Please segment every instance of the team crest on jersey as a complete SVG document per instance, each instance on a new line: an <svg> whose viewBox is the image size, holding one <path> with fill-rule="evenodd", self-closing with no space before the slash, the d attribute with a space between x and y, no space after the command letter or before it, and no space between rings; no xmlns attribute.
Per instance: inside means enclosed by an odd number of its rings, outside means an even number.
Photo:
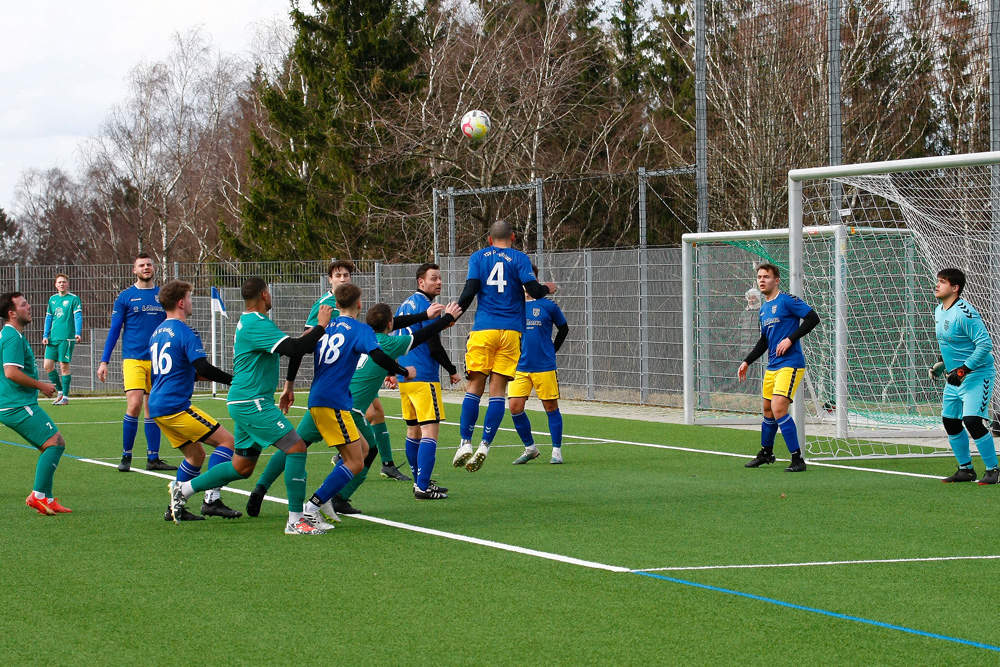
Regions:
<svg viewBox="0 0 1000 667"><path fill-rule="evenodd" d="M945 320L943 324L944 329L946 332L949 328L950 321L949 320Z"/></svg>
<svg viewBox="0 0 1000 667"><path fill-rule="evenodd" d="M539 317L540 315L540 308L533 308L532 310L534 318L535 317Z"/></svg>
<svg viewBox="0 0 1000 667"><path fill-rule="evenodd" d="M773 315L774 314L776 313L777 305L773 305L771 309Z"/></svg>
<svg viewBox="0 0 1000 667"><path fill-rule="evenodd" d="M62 304L64 306L62 307L67 307L69 305L69 301L68 300L64 300Z"/></svg>

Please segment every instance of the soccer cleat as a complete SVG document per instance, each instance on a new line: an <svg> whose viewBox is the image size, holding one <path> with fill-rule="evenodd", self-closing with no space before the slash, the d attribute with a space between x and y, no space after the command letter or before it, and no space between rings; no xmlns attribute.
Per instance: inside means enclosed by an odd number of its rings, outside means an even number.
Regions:
<svg viewBox="0 0 1000 667"><path fill-rule="evenodd" d="M513 465L522 465L534 459L539 457L540 453L536 446L533 445L526 448L523 454L513 461Z"/></svg>
<svg viewBox="0 0 1000 667"><path fill-rule="evenodd" d="M316 527L303 517L295 522L288 521L284 530L285 535L324 535L326 531Z"/></svg>
<svg viewBox="0 0 1000 667"><path fill-rule="evenodd" d="M238 518L242 516L242 512L230 508L224 504L220 497L209 503L203 503L200 510L201 515L206 516L215 516L230 519Z"/></svg>
<svg viewBox="0 0 1000 667"><path fill-rule="evenodd" d="M154 459L148 459L146 463L146 471L176 471L178 467L170 465L158 457Z"/></svg>
<svg viewBox="0 0 1000 667"><path fill-rule="evenodd" d="M182 509L179 520L180 522L189 521L200 521L205 520L205 516L198 515L190 512L185 505ZM164 516L165 521L175 521L169 507L168 508Z"/></svg>
<svg viewBox="0 0 1000 667"><path fill-rule="evenodd" d="M412 481L412 478L404 474L394 465L382 465L380 472L380 476L398 481Z"/></svg>
<svg viewBox="0 0 1000 667"><path fill-rule="evenodd" d="M339 452L335 454L334 454L332 458L331 459L331 463L333 464L334 468L342 462L342 457L340 453Z"/></svg>
<svg viewBox="0 0 1000 667"><path fill-rule="evenodd" d="M52 401L52 405L58 405L62 404L61 402L64 397L63 391L59 391L56 396L54 400Z"/></svg>
<svg viewBox="0 0 1000 667"><path fill-rule="evenodd" d="M430 487L425 491L415 487L413 492L415 499L429 499L433 500L440 499L445 499L448 497L446 493L436 490L432 490Z"/></svg>
<svg viewBox="0 0 1000 667"><path fill-rule="evenodd" d="M174 523L180 523L181 519L180 516L186 508L186 499L183 495L182 490L182 483L175 480L168 483L168 490L170 494L170 501L169 506Z"/></svg>
<svg viewBox="0 0 1000 667"><path fill-rule="evenodd" d="M563 462L561 447L553 447L552 454L550 462L552 464L562 464Z"/></svg>
<svg viewBox="0 0 1000 667"><path fill-rule="evenodd" d="M320 513L327 519L336 523L342 522L338 514L338 499L341 499L337 494L334 498L320 505ZM351 508L349 502L341 500L341 502L346 503L346 509L351 510L351 511L342 512L346 514L361 513Z"/></svg>
<svg viewBox="0 0 1000 667"><path fill-rule="evenodd" d="M432 490L437 491L444 493L448 493L448 488L439 486L437 485L436 480L429 480L428 490Z"/></svg>
<svg viewBox="0 0 1000 667"><path fill-rule="evenodd" d="M943 483L966 482L972 482L977 480L977 475L974 468L965 468L959 467L955 474L942 480Z"/></svg>
<svg viewBox="0 0 1000 667"><path fill-rule="evenodd" d="M484 442L482 442L471 459L470 458L464 467L470 472L478 471L482 466L488 454L489 446Z"/></svg>
<svg viewBox="0 0 1000 667"><path fill-rule="evenodd" d="M806 464L804 460L800 454L793 454L791 462L789 466L785 468L785 472L801 472L806 470Z"/></svg>
<svg viewBox="0 0 1000 667"><path fill-rule="evenodd" d="M122 457L121 461L117 467L119 472L130 472L132 459L131 455L127 455Z"/></svg>
<svg viewBox="0 0 1000 667"><path fill-rule="evenodd" d="M312 512L308 510L303 510L303 519L316 528L325 531L333 530L336 526L325 521L321 512L319 511Z"/></svg>
<svg viewBox="0 0 1000 667"><path fill-rule="evenodd" d="M987 469L982 478L978 482L979 485L990 485L997 484L1000 479L1000 470L997 468Z"/></svg>
<svg viewBox="0 0 1000 667"><path fill-rule="evenodd" d="M753 459L745 464L745 468L755 468L765 464L770 464L775 462L776 458L772 451L762 448Z"/></svg>
<svg viewBox="0 0 1000 667"><path fill-rule="evenodd" d="M473 457L474 453L471 442L470 440L462 439L459 447L453 460L454 467L464 467L469 460Z"/></svg>
<svg viewBox="0 0 1000 667"><path fill-rule="evenodd" d="M250 494L246 507L246 511L249 516L255 517L259 516L262 504L268 489L258 483Z"/></svg>
<svg viewBox="0 0 1000 667"><path fill-rule="evenodd" d="M58 514L59 513L73 513L72 510L63 506L59 503L58 499L52 498L54 499L46 499L47 505Z"/></svg>
<svg viewBox="0 0 1000 667"><path fill-rule="evenodd" d="M332 508L338 514L352 515L355 514L363 514L359 509L353 507L348 499L344 499L338 494L331 500Z"/></svg>
<svg viewBox="0 0 1000 667"><path fill-rule="evenodd" d="M48 516L56 515L56 511L48 504L46 500L35 497L34 493L32 491L26 499L25 503L29 507L36 510L40 514Z"/></svg>
<svg viewBox="0 0 1000 667"><path fill-rule="evenodd" d="M68 397L63 395L51 404L55 406L59 406L68 405Z"/></svg>

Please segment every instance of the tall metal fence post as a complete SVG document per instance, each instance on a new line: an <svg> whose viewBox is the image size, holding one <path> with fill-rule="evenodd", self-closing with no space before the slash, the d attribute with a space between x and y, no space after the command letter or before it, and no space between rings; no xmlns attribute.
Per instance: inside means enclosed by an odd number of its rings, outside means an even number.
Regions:
<svg viewBox="0 0 1000 667"><path fill-rule="evenodd" d="M705 0L695 0L695 53L696 57L695 70L696 141L696 180L697 202L697 232L702 233L709 232L708 191L707 114L707 88Z"/></svg>
<svg viewBox="0 0 1000 667"><path fill-rule="evenodd" d="M453 194L454 188L448 187L448 213L449 235L449 254L454 256L456 252L456 229L455 206L454 196Z"/></svg>
<svg viewBox="0 0 1000 667"><path fill-rule="evenodd" d="M376 260L374 267L374 302L379 303L382 301L381 294L381 283L382 263Z"/></svg>
<svg viewBox="0 0 1000 667"><path fill-rule="evenodd" d="M21 291L20 280L20 265L15 263L14 270L14 291Z"/></svg>
<svg viewBox="0 0 1000 667"><path fill-rule="evenodd" d="M90 387L91 391L96 391L96 371L94 359L95 337L95 330L91 327L90 334L90 352L89 356L90 372Z"/></svg>
<svg viewBox="0 0 1000 667"><path fill-rule="evenodd" d="M536 227L536 263L541 274L544 270L544 223L543 200L543 178L536 178L536 195L535 199Z"/></svg>
<svg viewBox="0 0 1000 667"><path fill-rule="evenodd" d="M639 167L639 235L638 264L639 323L640 343L640 403L644 404L648 402L649 392L649 342L648 338L649 318L648 310L647 233L646 188L646 171L644 167Z"/></svg>
<svg viewBox="0 0 1000 667"><path fill-rule="evenodd" d="M828 69L829 159L829 165L838 165L842 164L841 83L840 52L841 46L840 13L840 0L828 0ZM842 205L843 185L838 181L834 180L830 182L829 224L841 224L840 210Z"/></svg>
<svg viewBox="0 0 1000 667"><path fill-rule="evenodd" d="M432 189L432 212L433 234L433 249L434 263L440 264L439 253L439 242L438 219L438 190L436 187Z"/></svg>
<svg viewBox="0 0 1000 667"><path fill-rule="evenodd" d="M595 386L594 351L594 335L593 278L593 269L592 252L589 248L584 251L585 265L585 308L586 330L586 376L587 396L589 400L594 400L596 395Z"/></svg>
<svg viewBox="0 0 1000 667"><path fill-rule="evenodd" d="M991 135L990 140L991 150L996 151L1000 150L1000 0L990 0L989 7L990 94L991 124ZM1000 165L990 165L990 182L991 224L993 243L991 259L989 284L991 288L991 304L1000 303ZM991 319L998 317L995 306L987 316ZM998 399L994 396L994 406Z"/></svg>

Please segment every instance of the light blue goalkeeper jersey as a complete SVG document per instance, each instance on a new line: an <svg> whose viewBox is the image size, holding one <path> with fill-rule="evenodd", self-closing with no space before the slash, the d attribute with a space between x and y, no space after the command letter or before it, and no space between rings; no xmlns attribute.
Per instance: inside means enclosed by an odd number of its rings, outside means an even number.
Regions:
<svg viewBox="0 0 1000 667"><path fill-rule="evenodd" d="M960 298L946 310L940 304L935 311L935 332L946 369L950 372L963 364L972 371L985 371L994 372L994 358L992 354L992 341L980 315L972 305Z"/></svg>

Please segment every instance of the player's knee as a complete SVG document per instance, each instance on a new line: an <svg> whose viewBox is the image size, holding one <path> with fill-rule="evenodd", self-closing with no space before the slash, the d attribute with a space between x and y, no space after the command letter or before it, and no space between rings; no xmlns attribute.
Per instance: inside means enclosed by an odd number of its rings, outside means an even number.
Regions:
<svg viewBox="0 0 1000 667"><path fill-rule="evenodd" d="M965 416L962 421L971 436L977 440L987 435L988 431L984 419L978 416Z"/></svg>
<svg viewBox="0 0 1000 667"><path fill-rule="evenodd" d="M951 436L957 435L961 433L963 429L963 420L951 418L943 417L942 420L946 433Z"/></svg>

